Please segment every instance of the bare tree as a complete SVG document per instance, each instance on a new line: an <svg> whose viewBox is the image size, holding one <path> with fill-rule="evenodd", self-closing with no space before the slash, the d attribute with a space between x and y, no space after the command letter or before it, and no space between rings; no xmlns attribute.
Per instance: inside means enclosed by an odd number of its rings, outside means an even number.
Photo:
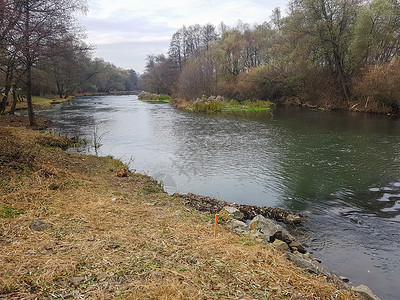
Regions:
<svg viewBox="0 0 400 300"><path fill-rule="evenodd" d="M20 10L21 14L19 19L15 26L15 34L17 38L15 42L15 50L18 55L17 60L23 69L27 100L29 120L31 125L35 124L32 100L32 69L45 58L49 57L53 52L52 44L61 42L64 37L77 31L76 21L74 15L78 10L82 12L86 10L85 2L81 0L22 0L17 3L16 8Z"/></svg>

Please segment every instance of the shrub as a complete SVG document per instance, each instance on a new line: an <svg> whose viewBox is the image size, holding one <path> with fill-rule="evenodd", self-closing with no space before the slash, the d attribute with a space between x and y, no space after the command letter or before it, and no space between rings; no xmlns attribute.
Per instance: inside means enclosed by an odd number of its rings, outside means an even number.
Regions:
<svg viewBox="0 0 400 300"><path fill-rule="evenodd" d="M398 61L392 64L390 63L379 66L370 67L365 72L354 84L356 97L360 99L365 99L367 106L368 100L382 104L391 108L392 113L399 114L400 110L400 91L398 84L400 81L400 62Z"/></svg>

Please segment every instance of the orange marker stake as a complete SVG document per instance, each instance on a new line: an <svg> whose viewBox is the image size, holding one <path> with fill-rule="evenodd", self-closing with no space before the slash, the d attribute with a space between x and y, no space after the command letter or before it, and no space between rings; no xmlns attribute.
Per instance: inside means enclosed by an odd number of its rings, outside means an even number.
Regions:
<svg viewBox="0 0 400 300"><path fill-rule="evenodd" d="M220 215L216 214L215 216L215 220L214 233L214 238L216 238L217 232L217 228L218 216Z"/></svg>
<svg viewBox="0 0 400 300"><path fill-rule="evenodd" d="M54 136L55 135L55 131L53 127L52 129L52 135Z"/></svg>

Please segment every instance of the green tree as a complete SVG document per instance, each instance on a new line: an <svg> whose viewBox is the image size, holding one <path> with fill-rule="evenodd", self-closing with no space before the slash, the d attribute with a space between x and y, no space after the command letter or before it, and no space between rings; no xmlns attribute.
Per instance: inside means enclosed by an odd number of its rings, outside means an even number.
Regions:
<svg viewBox="0 0 400 300"><path fill-rule="evenodd" d="M297 32L302 38L307 41L306 45L308 51L304 51L303 55L309 56L301 58L305 61L309 61L319 68L327 68L333 80L333 83L342 96L347 101L351 99L350 88L350 81L353 70L349 61L349 47L352 40L352 27L355 23L358 9L361 4L362 0L293 0L290 5L290 14L287 20L287 29Z"/></svg>
<svg viewBox="0 0 400 300"><path fill-rule="evenodd" d="M389 62L396 56L400 54L400 2L393 0L373 0L363 6L359 9L357 21L354 27L354 37L351 46L351 57L352 63L355 69L360 69L365 65L378 65Z"/></svg>

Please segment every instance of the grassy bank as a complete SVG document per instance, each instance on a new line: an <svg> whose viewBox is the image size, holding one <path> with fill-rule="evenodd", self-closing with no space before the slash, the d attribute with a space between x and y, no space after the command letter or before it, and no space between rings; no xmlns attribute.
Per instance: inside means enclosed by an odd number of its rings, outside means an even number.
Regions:
<svg viewBox="0 0 400 300"><path fill-rule="evenodd" d="M41 97L33 96L32 99L32 103L34 107L39 109L48 108L55 104L62 103L67 101L73 98L74 97L70 97L66 99L62 98L58 98L57 96L51 96ZM16 105L16 110L28 109L27 108L27 102L26 98L23 98L23 101L18 101ZM13 101L11 96L9 96L8 104L6 108L6 113L11 110L12 101Z"/></svg>
<svg viewBox="0 0 400 300"><path fill-rule="evenodd" d="M151 177L131 172L127 177L117 177L117 172L125 167L121 162L110 157L99 157L65 152L59 148L65 146L66 140L25 129L0 126L0 227L0 298L78 298L84 296L91 299L308 299L356 299L351 293L327 282L323 276L310 274L296 267L285 259L284 255L267 244L259 244L231 232L220 224L217 238L213 238L213 217L182 205L180 200L164 193L159 185Z"/></svg>

